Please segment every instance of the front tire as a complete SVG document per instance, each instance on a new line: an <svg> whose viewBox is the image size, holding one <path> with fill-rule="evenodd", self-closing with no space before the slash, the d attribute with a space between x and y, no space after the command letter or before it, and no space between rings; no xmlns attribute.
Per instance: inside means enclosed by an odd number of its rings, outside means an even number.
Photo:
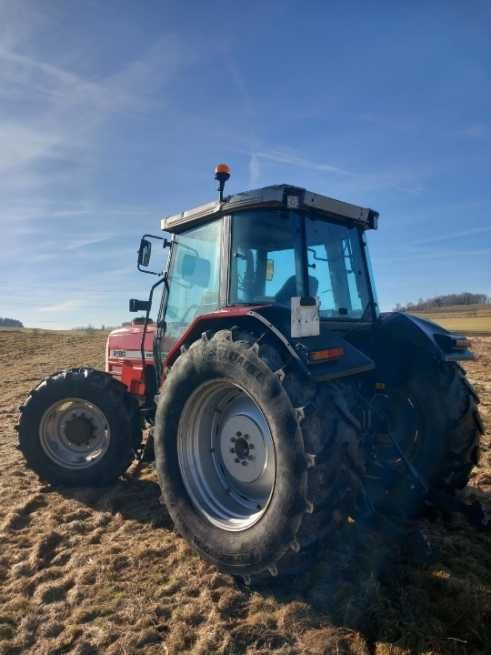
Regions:
<svg viewBox="0 0 491 655"><path fill-rule="evenodd" d="M164 501L177 529L202 556L230 574L256 580L268 575L297 573L310 564L315 550L330 530L350 512L359 482L356 459L357 433L346 409L340 409L342 391L335 385L315 386L286 364L273 346L255 340L254 335L234 329L205 335L179 356L163 384L156 414L155 444L156 460Z"/></svg>
<svg viewBox="0 0 491 655"><path fill-rule="evenodd" d="M124 386L106 373L88 368L63 370L43 380L30 394L22 407L18 427L20 448L29 466L43 481L68 486L104 486L112 483L128 468L141 442L141 427L135 402Z"/></svg>

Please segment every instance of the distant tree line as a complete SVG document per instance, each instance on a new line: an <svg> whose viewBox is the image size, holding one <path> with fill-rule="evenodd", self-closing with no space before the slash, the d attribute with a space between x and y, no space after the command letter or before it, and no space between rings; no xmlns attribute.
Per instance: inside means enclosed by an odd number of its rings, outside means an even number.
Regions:
<svg viewBox="0 0 491 655"><path fill-rule="evenodd" d="M433 310L439 308L451 306L466 305L481 305L491 303L491 297L485 294L481 294L466 292L458 293L436 296L425 300L421 298L415 303L411 302L404 306L399 303L395 306L395 311Z"/></svg>
<svg viewBox="0 0 491 655"><path fill-rule="evenodd" d="M10 318L0 318L0 327L7 327L22 328L24 327L22 322L18 320Z"/></svg>
<svg viewBox="0 0 491 655"><path fill-rule="evenodd" d="M91 324L89 324L85 326L79 326L71 328L74 331L83 331L87 332L104 331L109 331L113 329L115 329L111 326L110 326L103 324L99 327L96 327Z"/></svg>

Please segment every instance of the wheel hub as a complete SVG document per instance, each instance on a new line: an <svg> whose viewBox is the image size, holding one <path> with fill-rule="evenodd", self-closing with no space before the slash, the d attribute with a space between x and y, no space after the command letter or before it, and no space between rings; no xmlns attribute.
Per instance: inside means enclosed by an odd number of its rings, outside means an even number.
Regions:
<svg viewBox="0 0 491 655"><path fill-rule="evenodd" d="M65 437L70 444L77 447L88 447L96 438L96 427L92 420L83 413L74 413L64 421L62 428Z"/></svg>
<svg viewBox="0 0 491 655"><path fill-rule="evenodd" d="M109 447L111 434L108 422L102 410L92 402L81 398L65 398L56 402L46 410L41 420L39 428L40 443L46 455L57 464L68 469L81 469L91 467L104 456Z"/></svg>
<svg viewBox="0 0 491 655"><path fill-rule="evenodd" d="M249 483L258 479L264 471L267 459L264 438L258 425L251 417L244 414L237 414L226 421L222 428L220 439L221 452L224 465L228 473L239 481Z"/></svg>
<svg viewBox="0 0 491 655"><path fill-rule="evenodd" d="M228 380L205 382L193 392L182 411L178 434L178 460L183 482L196 509L212 524L230 531L245 530L258 521L266 510L273 491L276 472L275 450L269 426L261 410L252 397L236 384Z"/></svg>

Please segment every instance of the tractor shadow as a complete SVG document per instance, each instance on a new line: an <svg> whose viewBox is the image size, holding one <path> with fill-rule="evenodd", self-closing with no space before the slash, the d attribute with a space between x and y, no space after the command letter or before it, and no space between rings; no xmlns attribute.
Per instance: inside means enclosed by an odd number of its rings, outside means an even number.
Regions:
<svg viewBox="0 0 491 655"><path fill-rule="evenodd" d="M332 625L359 633L366 643L368 653L393 653L399 655L419 655L430 652L446 655L466 655L491 652L491 531L476 529L459 515L444 519L436 513L396 529L393 525L347 526L318 552L311 572L292 580L270 584L261 590L265 595L273 595L282 605L294 601L306 604L312 620L319 625ZM487 510L491 512L491 484L488 491L472 492Z"/></svg>
<svg viewBox="0 0 491 655"><path fill-rule="evenodd" d="M337 652L338 645L328 648L333 626L340 629L342 635L360 635L366 645L366 650L351 650L351 643L338 652L351 653L418 655L432 651L444 655L467 655L491 652L491 532L475 529L460 515L444 518L436 512L410 524L396 526L392 524L348 524L313 555L307 573L248 588L239 579L234 584L246 603L255 594L274 599L282 607L300 603L303 608L301 622L316 627L317 640L325 633L327 653ZM160 490L153 467L146 465L110 487L97 489L57 489L63 496L75 499L96 511L107 512L157 528L172 529L172 522L160 500ZM491 477L484 491L471 491L487 510L491 512Z"/></svg>
<svg viewBox="0 0 491 655"><path fill-rule="evenodd" d="M161 504L160 499L161 492L153 469L149 464L135 470L130 470L127 475L109 487L89 488L57 488L56 491L67 498L74 499L96 511L117 514L126 520L131 520L161 528L172 529L172 522L165 507Z"/></svg>

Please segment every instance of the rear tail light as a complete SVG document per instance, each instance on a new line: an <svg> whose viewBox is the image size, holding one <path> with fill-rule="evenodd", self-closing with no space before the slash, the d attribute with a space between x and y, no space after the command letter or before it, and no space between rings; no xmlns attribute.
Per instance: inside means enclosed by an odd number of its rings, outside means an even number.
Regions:
<svg viewBox="0 0 491 655"><path fill-rule="evenodd" d="M322 362L336 360L344 356L345 352L343 347L338 347L334 348L330 348L316 351L309 351L309 361L313 363L320 363Z"/></svg>

